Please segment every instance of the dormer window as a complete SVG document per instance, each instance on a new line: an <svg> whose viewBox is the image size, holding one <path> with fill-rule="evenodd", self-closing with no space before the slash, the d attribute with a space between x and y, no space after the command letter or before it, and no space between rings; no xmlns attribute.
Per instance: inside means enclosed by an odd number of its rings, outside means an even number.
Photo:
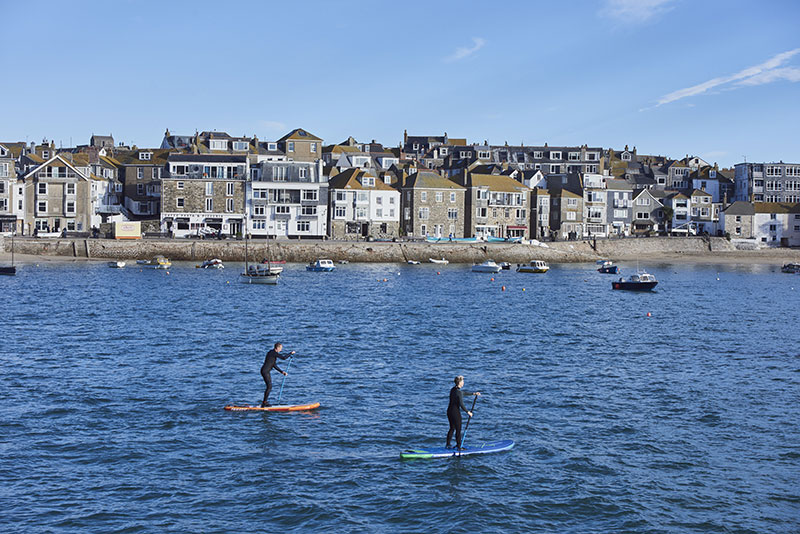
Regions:
<svg viewBox="0 0 800 534"><path fill-rule="evenodd" d="M570 152L568 155L568 160L571 161L580 161L580 152Z"/></svg>
<svg viewBox="0 0 800 534"><path fill-rule="evenodd" d="M150 161L152 158L152 152L140 152L139 155L139 159L142 161Z"/></svg>
<svg viewBox="0 0 800 534"><path fill-rule="evenodd" d="M375 177L366 176L362 177L362 185L366 187L374 187L375 183L374 178Z"/></svg>
<svg viewBox="0 0 800 534"><path fill-rule="evenodd" d="M414 143L412 148L413 148L414 151L417 151L419 148L419 144L415 143Z"/></svg>
<svg viewBox="0 0 800 534"><path fill-rule="evenodd" d="M478 157L481 159L489 159L490 157L490 151L486 150L488 151L481 151L478 153Z"/></svg>
<svg viewBox="0 0 800 534"><path fill-rule="evenodd" d="M269 151L277 151L277 143L268 143L268 145L267 146Z"/></svg>
<svg viewBox="0 0 800 534"><path fill-rule="evenodd" d="M234 151L247 151L248 149L249 144L248 142L240 141L236 141L233 143L233 147Z"/></svg>
<svg viewBox="0 0 800 534"><path fill-rule="evenodd" d="M560 151L551 151L550 154L550 159L553 160L560 160L562 159L562 155Z"/></svg>
<svg viewBox="0 0 800 534"><path fill-rule="evenodd" d="M441 147L439 150L441 155L444 156L446 156L448 153L448 149L445 147Z"/></svg>
<svg viewBox="0 0 800 534"><path fill-rule="evenodd" d="M50 155L49 151L42 151L42 158L45 159L49 159Z"/></svg>
<svg viewBox="0 0 800 534"><path fill-rule="evenodd" d="M631 155L628 151L622 153L621 158L622 161L631 161Z"/></svg>
<svg viewBox="0 0 800 534"><path fill-rule="evenodd" d="M211 140L210 143L210 149L213 150L226 150L227 148L227 141L225 140Z"/></svg>
<svg viewBox="0 0 800 534"><path fill-rule="evenodd" d="M714 179L716 178L716 170L713 170L709 171L709 178Z"/></svg>
<svg viewBox="0 0 800 534"><path fill-rule="evenodd" d="M533 154L533 158L536 159L542 159L543 157L543 152L541 151L534 151Z"/></svg>

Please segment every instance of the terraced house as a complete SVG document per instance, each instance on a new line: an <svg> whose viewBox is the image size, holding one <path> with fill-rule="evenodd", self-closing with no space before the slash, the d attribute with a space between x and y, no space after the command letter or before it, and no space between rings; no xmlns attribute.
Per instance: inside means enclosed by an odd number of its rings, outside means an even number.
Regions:
<svg viewBox="0 0 800 534"><path fill-rule="evenodd" d="M322 157L322 139L301 128L297 128L285 135L277 141L277 148L285 154L287 159L291 161L315 162Z"/></svg>
<svg viewBox="0 0 800 534"><path fill-rule="evenodd" d="M134 220L155 219L159 217L161 209L161 178L166 169L167 159L170 151L165 149L134 148L128 151L116 151L111 159L118 167L118 179L122 186L122 195L124 199L123 211L128 218Z"/></svg>
<svg viewBox="0 0 800 534"><path fill-rule="evenodd" d="M329 210L329 236L336 239L353 239L364 238L387 239L399 236L400 224L400 192L368 172L361 169L349 169L329 178L330 205Z"/></svg>
<svg viewBox="0 0 800 534"><path fill-rule="evenodd" d="M414 173L397 185L401 195L401 227L405 235L415 237L429 236L438 238L465 237L464 222L465 196L466 188L433 172L423 171Z"/></svg>
<svg viewBox="0 0 800 534"><path fill-rule="evenodd" d="M161 179L161 206L160 221L161 231L177 237L185 237L191 235L218 235L243 236L246 215L245 206L246 182L248 174L248 155L192 154L171 153L167 158L167 168Z"/></svg>
<svg viewBox="0 0 800 534"><path fill-rule="evenodd" d="M328 187L327 178L322 171L322 160L314 162L288 161L264 161L259 164L251 166L251 178L247 184L246 204L249 223L248 230L254 237L320 238L327 235L328 213Z"/></svg>
<svg viewBox="0 0 800 534"><path fill-rule="evenodd" d="M16 159L12 150L8 143L4 144L0 143L0 233L9 233L21 231L17 223L17 204L23 200L20 194L21 188L17 186Z"/></svg>
<svg viewBox="0 0 800 534"><path fill-rule="evenodd" d="M529 213L528 209L530 192L530 188L509 176L501 175L482 174L464 171L453 180L466 189L465 204L465 237L529 238Z"/></svg>
<svg viewBox="0 0 800 534"><path fill-rule="evenodd" d="M735 185L735 200L754 202L800 202L800 163L790 163L779 162L775 163L744 163L736 164L734 177Z"/></svg>
<svg viewBox="0 0 800 534"><path fill-rule="evenodd" d="M31 167L22 177L25 184L25 215L23 231L24 235L57 234L64 232L88 232L91 227L93 211L92 204L92 180L87 161L75 162L71 160L72 154L56 154L40 164Z"/></svg>

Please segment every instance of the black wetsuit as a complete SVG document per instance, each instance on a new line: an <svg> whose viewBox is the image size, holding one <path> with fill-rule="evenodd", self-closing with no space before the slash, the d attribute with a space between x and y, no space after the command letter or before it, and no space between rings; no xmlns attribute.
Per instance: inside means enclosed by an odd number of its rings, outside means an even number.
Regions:
<svg viewBox="0 0 800 534"><path fill-rule="evenodd" d="M262 406L266 405L272 388L272 382L270 373L273 368L282 373L284 371L278 367L276 363L277 359L285 360L289 358L289 355L284 356L272 348L267 354L260 370L261 375L265 383L266 387L262 404Z"/></svg>
<svg viewBox="0 0 800 534"><path fill-rule="evenodd" d="M450 426L447 436L446 447L450 447L451 440L454 432L456 437L456 447L461 447L462 439L461 428L462 422L461 409L465 412L469 411L464 404L463 398L463 394L472 395L468 392L464 392L455 385L450 391L449 402L447 413Z"/></svg>

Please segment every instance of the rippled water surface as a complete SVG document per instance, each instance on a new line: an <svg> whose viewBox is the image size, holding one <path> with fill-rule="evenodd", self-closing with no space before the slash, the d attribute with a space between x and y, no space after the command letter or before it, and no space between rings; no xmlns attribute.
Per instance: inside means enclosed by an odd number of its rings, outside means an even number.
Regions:
<svg viewBox="0 0 800 534"><path fill-rule="evenodd" d="M471 274L468 266L344 265L334 273L309 273L292 264L277 287L237 284L237 268L207 272L182 263L167 272L82 264L24 265L16 277L0 278L5 307L0 328L0 397L0 531L7 532L687 532L797 532L800 528L800 334L797 323L800 279L769 266L646 265L661 280L656 292L643 295L610 290L612 276L595 273L593 264L556 266L547 274ZM507 453L461 459L400 461L404 447L444 445L448 391L456 374L466 375L466 390L482 390L466 442L515 439L517 448ZM285 384L284 402L322 402L319 412L301 414L228 413L221 408L228 403L257 403L264 392L259 370L265 351L278 339L297 352Z"/></svg>

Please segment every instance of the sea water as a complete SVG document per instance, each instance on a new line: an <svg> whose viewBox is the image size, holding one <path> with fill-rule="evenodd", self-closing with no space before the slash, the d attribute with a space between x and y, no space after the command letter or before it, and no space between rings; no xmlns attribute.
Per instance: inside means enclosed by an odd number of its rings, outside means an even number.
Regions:
<svg viewBox="0 0 800 534"><path fill-rule="evenodd" d="M800 333L797 326L800 277L780 273L775 266L642 264L661 282L652 294L610 290L613 275L600 275L593 264L553 266L548 274L478 274L461 265L343 265L332 273L307 273L301 265L289 265L277 286L240 285L237 264L217 272L179 263L166 272L138 268L110 269L103 264L22 265L17 276L0 279L4 304L0 348L0 532L668 532L797 532L800 528ZM454 376L465 375L465 390L481 390L466 440L469 446L500 439L516 440L514 451L460 459L401 461L398 454L406 448L442 446L448 426L445 411ZM283 403L321 402L323 408L311 413L231 413L222 410L227 403L259 403L264 387L258 371L266 351L278 340L296 353L283 389ZM275 403L282 378L275 372L272 399ZM637 266L621 264L623 275Z"/></svg>

